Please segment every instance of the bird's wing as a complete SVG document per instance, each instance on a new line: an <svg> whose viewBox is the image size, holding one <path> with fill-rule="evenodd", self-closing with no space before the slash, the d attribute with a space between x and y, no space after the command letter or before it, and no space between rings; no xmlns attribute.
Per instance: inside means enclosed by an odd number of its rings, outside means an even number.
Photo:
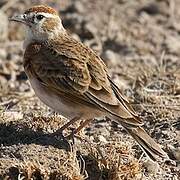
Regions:
<svg viewBox="0 0 180 180"><path fill-rule="evenodd" d="M122 118L122 122L132 125L141 125L142 121L138 117L132 109L129 104L122 96L120 92L113 82L108 79L106 67L101 59L91 50L80 43L71 39L71 40L64 43L58 43L53 46L45 44L34 44L30 45L27 48L24 56L25 60L25 64L31 64L33 70L38 79L47 87L52 90L70 97L75 97L80 100L95 106L108 113L118 118ZM27 62L29 61L34 61L31 63ZM36 51L33 50L35 47Z"/></svg>

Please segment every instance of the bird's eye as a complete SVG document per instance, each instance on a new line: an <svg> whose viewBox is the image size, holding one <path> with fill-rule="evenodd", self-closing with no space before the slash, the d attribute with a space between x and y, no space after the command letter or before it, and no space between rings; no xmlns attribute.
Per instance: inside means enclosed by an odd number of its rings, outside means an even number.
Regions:
<svg viewBox="0 0 180 180"><path fill-rule="evenodd" d="M36 16L37 20L41 20L45 17L42 15L38 15Z"/></svg>

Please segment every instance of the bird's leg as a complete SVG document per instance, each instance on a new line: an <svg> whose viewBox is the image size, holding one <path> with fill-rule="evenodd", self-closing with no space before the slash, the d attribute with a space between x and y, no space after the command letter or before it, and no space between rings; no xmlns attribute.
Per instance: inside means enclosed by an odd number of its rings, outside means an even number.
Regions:
<svg viewBox="0 0 180 180"><path fill-rule="evenodd" d="M84 121L83 121L78 128L74 129L70 135L66 137L68 138L72 138L74 143L74 135L79 132L79 131L93 120L94 119L88 119Z"/></svg>
<svg viewBox="0 0 180 180"><path fill-rule="evenodd" d="M74 130L74 134L78 133L81 129L90 123L93 119L88 119L86 120L80 124L80 126Z"/></svg>
<svg viewBox="0 0 180 180"><path fill-rule="evenodd" d="M69 135L65 138L70 139L72 140L72 144L75 144L75 130L77 130L73 128L70 134L71 135Z"/></svg>
<svg viewBox="0 0 180 180"><path fill-rule="evenodd" d="M67 123L61 127L61 128L56 131L57 132L52 133L53 136L60 135L63 137L63 132L62 134L63 130L64 130L69 127L69 126L81 118L78 116L76 117L75 117L72 119Z"/></svg>

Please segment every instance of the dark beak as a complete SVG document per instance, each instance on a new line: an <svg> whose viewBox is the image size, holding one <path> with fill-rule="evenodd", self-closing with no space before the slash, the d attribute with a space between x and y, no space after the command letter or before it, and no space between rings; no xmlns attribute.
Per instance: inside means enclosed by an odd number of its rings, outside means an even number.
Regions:
<svg viewBox="0 0 180 180"><path fill-rule="evenodd" d="M22 23L27 25L27 21L25 15L23 14L19 14L21 15L16 15L10 18L9 17L9 21L13 21Z"/></svg>

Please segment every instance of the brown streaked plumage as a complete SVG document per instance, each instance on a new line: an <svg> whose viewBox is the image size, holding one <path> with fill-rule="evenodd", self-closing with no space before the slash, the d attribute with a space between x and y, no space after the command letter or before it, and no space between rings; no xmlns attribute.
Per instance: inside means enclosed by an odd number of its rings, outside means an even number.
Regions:
<svg viewBox="0 0 180 180"><path fill-rule="evenodd" d="M120 90L113 82L108 75L107 68L99 56L89 48L69 36L63 27L60 19L55 12L46 6L36 6L26 11L26 18L22 15L18 17L13 17L12 20L26 24L28 29L28 35L25 41L24 69L37 96L47 105L68 118L73 119L66 127L78 117L86 121L77 131L79 130L92 119L106 116L112 118L123 126L133 137L144 151L151 159L155 160L159 156L164 158L168 156L159 146L142 128L143 122L132 108L127 99L122 95ZM32 20L34 17L34 24Z"/></svg>

